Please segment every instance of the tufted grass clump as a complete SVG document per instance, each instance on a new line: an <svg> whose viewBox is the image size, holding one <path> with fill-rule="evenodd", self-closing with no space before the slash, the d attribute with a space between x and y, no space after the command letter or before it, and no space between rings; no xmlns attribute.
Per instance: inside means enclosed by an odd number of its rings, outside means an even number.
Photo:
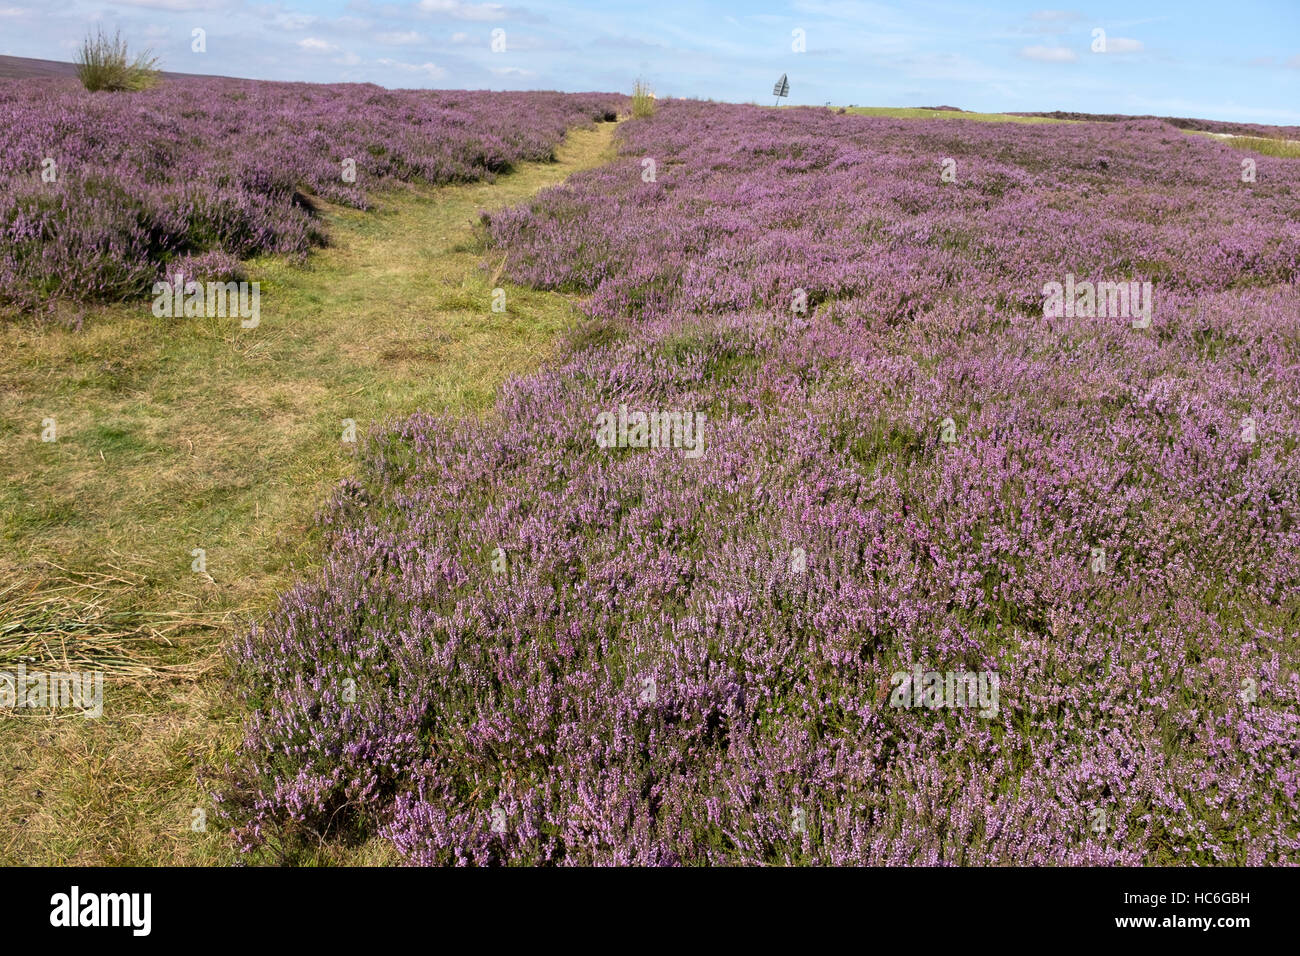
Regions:
<svg viewBox="0 0 1300 956"><path fill-rule="evenodd" d="M88 35L77 55L76 65L78 78L84 87L90 92L105 91L113 92L145 90L158 83L157 58L151 57L147 51L131 59L126 42L118 31L111 38L100 29L93 37Z"/></svg>
<svg viewBox="0 0 1300 956"><path fill-rule="evenodd" d="M644 118L654 115L656 104L656 96L645 81L638 79L634 85L632 96L632 117L637 118Z"/></svg>

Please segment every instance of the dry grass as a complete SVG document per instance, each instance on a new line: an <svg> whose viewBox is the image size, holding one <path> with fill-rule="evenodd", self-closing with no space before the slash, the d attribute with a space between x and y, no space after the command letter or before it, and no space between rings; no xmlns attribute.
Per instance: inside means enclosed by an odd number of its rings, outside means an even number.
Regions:
<svg viewBox="0 0 1300 956"><path fill-rule="evenodd" d="M342 419L355 419L358 432L419 408L463 414L485 411L505 378L535 368L577 312L564 297L491 281L473 226L478 210L513 204L577 171L610 159L613 124L572 133L554 164L530 164L491 184L407 189L384 196L377 212L327 209L333 243L300 267L270 259L249 263L250 278L262 284L261 326L243 331L236 319L154 319L147 303L90 311L81 332L29 323L0 323L0 669L22 659L30 669L104 670L104 716L0 712L0 863L144 865L230 863L234 854L221 834L192 830L193 813L207 804L195 781L200 765L221 765L234 748L242 716L225 689L220 645L268 607L276 594L319 561L313 512L350 466L353 446L341 441ZM392 853L378 845L323 856L315 862L385 863ZM507 289L507 313L489 312L492 285ZM58 441L41 442L41 421L51 416L58 422ZM206 574L190 570L194 548L206 550Z"/></svg>
<svg viewBox="0 0 1300 956"><path fill-rule="evenodd" d="M151 678L196 679L213 666L216 657L180 664L150 663L153 648L172 644L170 635L183 631L217 630L230 622L229 613L202 614L166 611L113 610L127 603L122 599L145 584L145 577L105 560L103 571L72 571L45 561L41 573L9 574L0 586L0 669L23 663L29 670L56 671L99 671L120 681L140 685Z"/></svg>

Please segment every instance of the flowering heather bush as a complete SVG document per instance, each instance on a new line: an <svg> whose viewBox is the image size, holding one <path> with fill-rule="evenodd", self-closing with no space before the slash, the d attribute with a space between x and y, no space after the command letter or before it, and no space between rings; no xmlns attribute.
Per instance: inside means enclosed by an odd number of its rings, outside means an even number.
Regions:
<svg viewBox="0 0 1300 956"><path fill-rule="evenodd" d="M168 264L163 280L183 288L188 282L216 282L241 281L246 280L246 274L243 264L236 258L220 250L215 250L197 255L180 257ZM178 283L176 276L181 277Z"/></svg>
<svg viewBox="0 0 1300 956"><path fill-rule="evenodd" d="M0 81L0 304L30 310L53 298L99 301L143 296L174 258L218 251L240 259L261 253L301 254L324 238L303 194L365 209L369 191L396 181L448 182L487 179L518 161L548 160L569 126L613 115L625 97L597 94L388 91L369 85L288 84L223 79L173 78L155 90L102 96L43 80ZM345 181L344 160L354 160L355 177Z"/></svg>
<svg viewBox="0 0 1300 956"><path fill-rule="evenodd" d="M1157 123L1045 126L903 122L832 114L672 102L624 129L621 158L490 222L517 280L588 293L591 318L558 362L505 388L495 415L481 422L417 416L371 435L358 473L324 511L327 563L233 649L238 677L253 711L241 757L220 795L244 848L305 833L387 836L411 863L1206 864L1300 862L1300 598L1300 293L1296 286L1300 165L1261 156L1257 183L1240 182L1239 153ZM1156 312L1148 329L1123 318L1044 318L1042 287L1065 276L1155 282ZM704 413L706 451L597 446L596 417L619 406ZM916 669L1000 674L997 711L892 707L892 674ZM957 182L940 182L941 159L957 159ZM643 157L657 159L657 181L643 182Z"/></svg>

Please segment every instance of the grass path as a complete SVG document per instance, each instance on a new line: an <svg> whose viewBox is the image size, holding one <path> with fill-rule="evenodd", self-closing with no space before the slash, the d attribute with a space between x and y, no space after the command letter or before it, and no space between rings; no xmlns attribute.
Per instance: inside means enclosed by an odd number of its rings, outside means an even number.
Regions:
<svg viewBox="0 0 1300 956"><path fill-rule="evenodd" d="M937 110L925 108L847 107L847 112L851 114L906 119L949 119L988 122L1005 122L1031 125L1073 123L1077 121L1046 117L1036 117L1022 116L1004 113L985 113L950 110Z"/></svg>
<svg viewBox="0 0 1300 956"><path fill-rule="evenodd" d="M374 422L424 408L471 415L487 408L505 377L535 368L578 313L565 297L499 283L507 292L507 313L490 313L491 287L472 225L478 209L504 207L612 157L613 123L571 132L553 164L528 164L492 183L384 193L377 211L325 209L333 245L312 255L304 267L266 259L250 263L249 278L262 283L261 327L243 331L237 319L156 319L145 304L94 311L80 332L12 324L0 329L0 670L105 669L105 710L101 719L0 710L0 864L221 864L233 859L223 836L191 829L199 799L195 768L231 752L240 719L223 689L219 646L317 560L319 541L311 526L315 510L348 469L353 446L341 441L344 419L353 419L359 434ZM384 861L387 850L373 846L346 851L348 863ZM41 442L42 421L55 418L58 441ZM206 575L191 570L197 547L206 551Z"/></svg>

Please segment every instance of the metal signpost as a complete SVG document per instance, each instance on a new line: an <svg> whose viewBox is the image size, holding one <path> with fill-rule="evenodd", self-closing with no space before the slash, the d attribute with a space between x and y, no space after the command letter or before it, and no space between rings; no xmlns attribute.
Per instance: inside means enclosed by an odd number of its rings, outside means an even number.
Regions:
<svg viewBox="0 0 1300 956"><path fill-rule="evenodd" d="M779 105L779 99L782 97L788 97L789 87L788 79L786 74L782 74L781 78L774 85L773 93L777 100L775 105Z"/></svg>

